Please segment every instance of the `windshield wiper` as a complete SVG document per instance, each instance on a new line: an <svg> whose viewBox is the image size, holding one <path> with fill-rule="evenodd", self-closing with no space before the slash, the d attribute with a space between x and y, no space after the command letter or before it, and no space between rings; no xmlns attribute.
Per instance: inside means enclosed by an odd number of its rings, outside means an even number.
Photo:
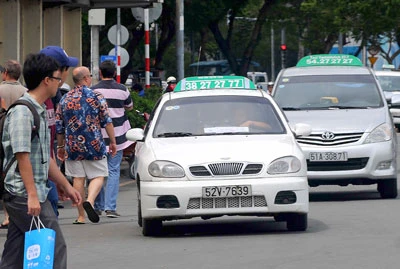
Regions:
<svg viewBox="0 0 400 269"><path fill-rule="evenodd" d="M290 111L301 110L300 108L290 107L282 107L282 110L286 110Z"/></svg>
<svg viewBox="0 0 400 269"><path fill-rule="evenodd" d="M166 133L158 134L157 137L177 137L192 136L192 133L186 132L170 132Z"/></svg>
<svg viewBox="0 0 400 269"><path fill-rule="evenodd" d="M367 109L371 107L367 106L345 106L336 105L327 107L325 108L329 109Z"/></svg>

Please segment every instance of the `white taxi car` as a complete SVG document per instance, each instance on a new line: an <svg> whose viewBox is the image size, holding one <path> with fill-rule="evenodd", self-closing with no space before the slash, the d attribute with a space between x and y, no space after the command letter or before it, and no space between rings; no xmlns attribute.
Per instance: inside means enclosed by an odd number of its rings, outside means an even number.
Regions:
<svg viewBox="0 0 400 269"><path fill-rule="evenodd" d="M126 135L129 140L137 141L136 152L135 174L138 190L138 221L144 236L159 234L162 228L162 221L199 217L206 219L225 215L268 216L274 217L278 221L286 221L288 230L304 231L307 227L307 215L309 207L306 160L294 136L308 135L312 129L309 125L298 124L291 130L282 112L270 96L262 90L257 90L253 82L244 77L234 76L218 77L190 77L179 82L173 92L164 94L156 105L144 130L140 129L130 129Z"/></svg>
<svg viewBox="0 0 400 269"><path fill-rule="evenodd" d="M272 94L275 100L285 112L290 124L300 122L310 124L312 128L312 134L297 139L307 157L308 178L310 186L327 185L336 185L345 186L349 184L360 185L376 184L379 193L382 198L394 198L398 196L397 183L397 137L394 130L393 123L383 92L372 70L364 65L358 58L351 55L322 54L306 56L299 61L296 67L284 69L279 73Z"/></svg>

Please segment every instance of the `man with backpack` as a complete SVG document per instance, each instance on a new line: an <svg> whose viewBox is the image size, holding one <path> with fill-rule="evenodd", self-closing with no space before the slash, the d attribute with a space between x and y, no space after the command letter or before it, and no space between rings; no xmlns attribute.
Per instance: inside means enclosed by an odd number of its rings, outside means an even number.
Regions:
<svg viewBox="0 0 400 269"><path fill-rule="evenodd" d="M70 185L68 181L58 168L56 161L50 157L50 133L47 126L46 112L43 106L45 99L55 96L60 80L59 64L56 60L43 54L30 54L24 63L23 72L24 78L29 92L24 94L20 99L31 103L40 117L40 126L34 126L34 116L28 106L22 105L15 106L8 111L4 124L2 140L5 156L4 162L6 166L14 155L16 159L6 175L4 182L5 193L3 195L3 200L9 214L10 221L6 240L0 264L0 268L23 268L24 254L24 240L25 232L30 230L32 216L39 216L45 227L56 230L54 260L54 268L67 268L67 261L66 244L56 216L47 197L49 190L46 183L50 176L57 184L63 195L71 199L74 206L82 203L82 196ZM35 129L39 131L32 139L32 133Z"/></svg>

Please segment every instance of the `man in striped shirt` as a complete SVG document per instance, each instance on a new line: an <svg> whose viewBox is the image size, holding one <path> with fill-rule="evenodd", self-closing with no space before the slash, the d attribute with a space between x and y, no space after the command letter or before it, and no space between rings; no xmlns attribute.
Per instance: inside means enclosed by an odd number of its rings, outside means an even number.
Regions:
<svg viewBox="0 0 400 269"><path fill-rule="evenodd" d="M117 146L117 153L114 157L107 155L109 174L105 188L102 189L97 198L95 204L95 209L98 213L100 215L103 210L105 210L106 216L112 218L116 218L120 216L116 209L117 205L117 200L119 189L120 167L123 155L123 150L131 145L133 143L127 140L125 136L126 132L131 128L128 118L125 112L133 109L133 102L129 91L124 85L117 83L114 79L116 72L116 67L113 61L106 60L100 64L99 68L100 70L101 81L97 84L91 87L94 91L101 93L107 101L110 116L113 122ZM109 140L105 130L101 130L108 146Z"/></svg>

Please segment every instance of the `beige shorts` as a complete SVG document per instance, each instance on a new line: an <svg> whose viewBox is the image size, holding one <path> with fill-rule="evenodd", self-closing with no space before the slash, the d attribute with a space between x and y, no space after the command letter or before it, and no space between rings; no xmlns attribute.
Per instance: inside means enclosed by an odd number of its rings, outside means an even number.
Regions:
<svg viewBox="0 0 400 269"><path fill-rule="evenodd" d="M76 177L85 177L88 179L92 179L98 177L107 177L108 175L108 167L107 158L105 158L101 160L82 160L78 161L66 160L65 163L65 173L67 176Z"/></svg>

